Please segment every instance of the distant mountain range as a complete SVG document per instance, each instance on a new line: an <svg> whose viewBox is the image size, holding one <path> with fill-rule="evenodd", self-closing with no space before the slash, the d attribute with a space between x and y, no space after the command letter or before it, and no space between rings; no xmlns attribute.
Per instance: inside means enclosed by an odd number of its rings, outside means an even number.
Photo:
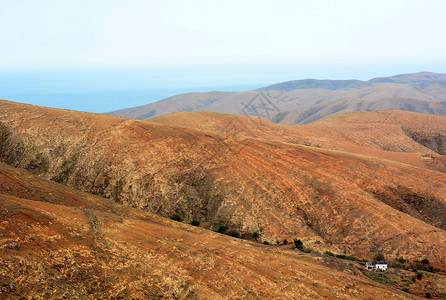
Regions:
<svg viewBox="0 0 446 300"><path fill-rule="evenodd" d="M405 74L389 77L375 78L367 81L355 80L320 80L312 79L289 81L268 86L257 90L236 92L221 92L187 93L174 96L151 104L110 112L109 115L138 119L148 119L176 112L193 111L208 111L260 117L276 123L293 125L310 123L340 112L356 111L403 110L442 116L446 116L446 74L422 72L421 73Z"/></svg>

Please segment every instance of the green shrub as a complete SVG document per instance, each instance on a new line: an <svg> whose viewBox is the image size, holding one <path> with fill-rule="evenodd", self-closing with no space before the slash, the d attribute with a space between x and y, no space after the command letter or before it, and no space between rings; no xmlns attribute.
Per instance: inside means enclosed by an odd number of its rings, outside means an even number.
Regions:
<svg viewBox="0 0 446 300"><path fill-rule="evenodd" d="M412 269L415 271L419 270L423 270L424 269L424 265L420 264L416 264L412 266Z"/></svg>
<svg viewBox="0 0 446 300"><path fill-rule="evenodd" d="M181 217L177 214L174 215L170 218L175 221L181 222L182 221Z"/></svg>
<svg viewBox="0 0 446 300"><path fill-rule="evenodd" d="M356 257L343 254L336 254L335 257L342 259L344 259L354 261L358 261L358 259Z"/></svg>
<svg viewBox="0 0 446 300"><path fill-rule="evenodd" d="M303 244L303 242L299 239L294 239L294 243L297 249L301 251L304 251Z"/></svg>
<svg viewBox="0 0 446 300"><path fill-rule="evenodd" d="M363 274L373 280L382 284L389 285L393 284L395 282L380 274L371 273L367 272L364 272Z"/></svg>
<svg viewBox="0 0 446 300"><path fill-rule="evenodd" d="M227 228L225 225L220 225L218 230L216 231L220 233L225 233Z"/></svg>
<svg viewBox="0 0 446 300"><path fill-rule="evenodd" d="M268 245L269 245L271 244L267 241L263 241L263 244Z"/></svg>
<svg viewBox="0 0 446 300"><path fill-rule="evenodd" d="M285 245L289 244L288 243L287 239L284 239L283 244Z"/></svg>
<svg viewBox="0 0 446 300"><path fill-rule="evenodd" d="M429 264L429 259L428 258L424 258L424 260L423 258L421 262L424 264Z"/></svg>
<svg viewBox="0 0 446 300"><path fill-rule="evenodd" d="M377 253L374 257L375 260L378 261L384 261L385 259L385 258L383 253Z"/></svg>
<svg viewBox="0 0 446 300"><path fill-rule="evenodd" d="M408 293L409 291L410 290L406 287L402 289L402 291Z"/></svg>
<svg viewBox="0 0 446 300"><path fill-rule="evenodd" d="M402 257L398 258L398 262L402 264L406 263L407 260L403 258L405 257L401 256Z"/></svg>
<svg viewBox="0 0 446 300"><path fill-rule="evenodd" d="M333 253L330 251L325 251L324 253L329 256L335 257L333 256L335 256L334 253Z"/></svg>
<svg viewBox="0 0 446 300"><path fill-rule="evenodd" d="M427 299L431 299L432 297L430 293L431 292L426 292L426 297Z"/></svg>
<svg viewBox="0 0 446 300"><path fill-rule="evenodd" d="M258 232L254 232L252 235L252 236L256 241L258 239L260 235L259 234Z"/></svg>
<svg viewBox="0 0 446 300"><path fill-rule="evenodd" d="M404 269L405 267L405 266L399 263L395 262L394 262L390 264L390 267Z"/></svg>
<svg viewBox="0 0 446 300"><path fill-rule="evenodd" d="M410 270L411 268L413 272L418 272L420 270L432 272L435 272L435 270L433 266L431 265L416 263L418 264L412 265L410 265Z"/></svg>
<svg viewBox="0 0 446 300"><path fill-rule="evenodd" d="M405 286L406 287L410 285L411 283L412 285L412 281L407 279L401 279L401 286Z"/></svg>
<svg viewBox="0 0 446 300"><path fill-rule="evenodd" d="M237 230L233 230L228 234L233 237L239 238L240 236L239 232L235 231Z"/></svg>
<svg viewBox="0 0 446 300"><path fill-rule="evenodd" d="M200 225L200 221L196 220L193 220L191 223L191 225L195 226L199 226Z"/></svg>
<svg viewBox="0 0 446 300"><path fill-rule="evenodd" d="M423 275L422 273L417 273L416 276L417 279L420 280L422 279Z"/></svg>

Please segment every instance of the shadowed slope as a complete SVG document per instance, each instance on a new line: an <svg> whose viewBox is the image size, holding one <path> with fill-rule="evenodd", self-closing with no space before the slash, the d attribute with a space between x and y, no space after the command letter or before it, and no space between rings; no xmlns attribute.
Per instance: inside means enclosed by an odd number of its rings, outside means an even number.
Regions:
<svg viewBox="0 0 446 300"><path fill-rule="evenodd" d="M209 131L113 117L43 108L2 101L0 112L4 130L1 158L8 164L30 170L44 177L139 208L167 216L177 213L186 221L197 219L208 222L210 228L217 228L222 224L239 231L248 239L257 230L263 240L302 238L307 245L319 250L338 249L350 254L372 255L381 249L389 255L413 257L427 256L433 260L446 261L446 248L437 246L446 244L446 235L443 224L446 191L444 174L380 159L294 144L281 140L277 133L285 130L286 126L266 125L271 130L262 137L262 125L255 125L257 129L252 135L248 133L238 134L238 127L248 127L229 116L225 123L235 124L229 131ZM421 212L419 202L425 198L437 206L435 210L423 208ZM395 199L381 197L395 190L409 191ZM408 204L399 210L400 201Z"/></svg>

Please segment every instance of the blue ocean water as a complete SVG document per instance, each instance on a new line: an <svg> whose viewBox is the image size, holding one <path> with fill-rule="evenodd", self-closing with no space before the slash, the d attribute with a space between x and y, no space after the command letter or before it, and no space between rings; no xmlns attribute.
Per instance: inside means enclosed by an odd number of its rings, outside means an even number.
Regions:
<svg viewBox="0 0 446 300"><path fill-rule="evenodd" d="M0 99L4 99L12 101L42 106L88 112L99 113L104 113L116 110L148 104L182 93L193 92L220 91L237 91L254 89L262 86L257 85L237 85L233 86L212 86L200 87L151 89L131 90L100 90L86 91L80 90L76 91L66 90L56 91L58 92L25 90L21 89L16 91L0 91Z"/></svg>
<svg viewBox="0 0 446 300"><path fill-rule="evenodd" d="M242 64L229 64L225 66L214 67L208 66L180 67L93 69L10 70L0 68L0 99L4 99L36 105L90 112L101 113L152 103L181 93L215 91L235 91L250 90L285 81L292 80L313 78L320 79L356 79L367 80L374 77L390 76L399 74L423 71L442 72L446 69L446 63L434 64L394 64L358 65L354 64L338 65L298 65L294 64L278 65L267 65L263 64L247 66Z"/></svg>
<svg viewBox="0 0 446 300"><path fill-rule="evenodd" d="M126 108L148 104L182 93L193 92L222 91L234 91L249 90L259 88L268 84L249 84L237 83L237 79L226 81L216 77L210 79L205 76L190 76L186 73L182 73L130 70L132 71L112 70L54 71L18 71L12 72L0 71L0 99L42 106L98 113L103 113Z"/></svg>

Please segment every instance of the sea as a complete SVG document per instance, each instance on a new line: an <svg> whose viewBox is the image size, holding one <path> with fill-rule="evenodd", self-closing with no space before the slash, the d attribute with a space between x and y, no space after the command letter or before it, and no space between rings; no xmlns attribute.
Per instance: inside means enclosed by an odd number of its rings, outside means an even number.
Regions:
<svg viewBox="0 0 446 300"><path fill-rule="evenodd" d="M356 79L367 80L374 77L389 76L423 70L438 71L446 69L446 64L440 64L436 67L425 68L411 65L384 65L366 66L353 64L349 66L303 65L266 65L262 64L249 66L231 64L226 66L212 67L208 66L180 67L157 67L105 68L36 69L7 69L0 67L0 98L13 101L43 106L96 113L103 113L152 103L178 94L192 92L225 91L242 91L256 89L284 81L310 78L325 79Z"/></svg>
<svg viewBox="0 0 446 300"><path fill-rule="evenodd" d="M99 71L80 71L76 72L60 71L0 71L0 99L48 107L96 113L105 113L113 111L152 103L179 94L191 92L226 91L240 91L256 89L268 85L267 83L244 83L236 79L232 81L189 76L185 74L172 74L148 72L119 72L115 70L109 72L103 70Z"/></svg>
<svg viewBox="0 0 446 300"><path fill-rule="evenodd" d="M194 87L174 88L164 88L160 89L156 88L140 89L136 90L128 89L118 90L114 89L110 90L105 89L101 90L85 91L81 90L73 91L69 89L55 92L49 91L37 91L22 89L14 91L0 91L0 99L48 107L88 112L97 113L105 113L113 111L147 104L159 101L172 96L184 93L195 92L222 91L239 91L256 89L262 87L258 85L244 85L222 86L217 85L213 86Z"/></svg>

